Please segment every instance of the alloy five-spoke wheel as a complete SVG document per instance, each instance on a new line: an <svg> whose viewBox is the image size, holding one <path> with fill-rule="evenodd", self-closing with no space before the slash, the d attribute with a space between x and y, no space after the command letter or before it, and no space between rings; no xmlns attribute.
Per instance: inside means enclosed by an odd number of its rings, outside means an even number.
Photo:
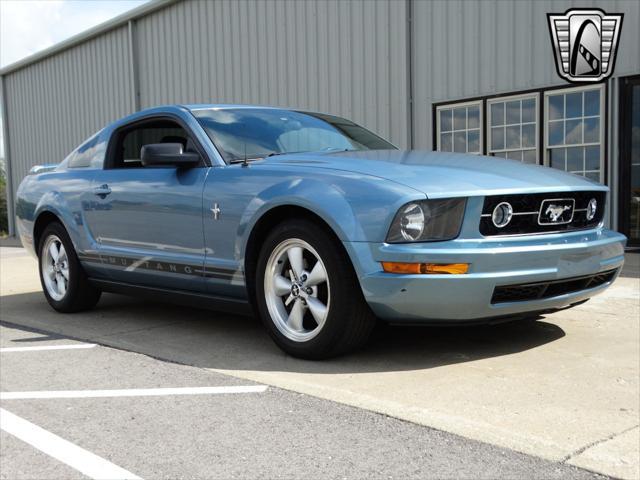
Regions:
<svg viewBox="0 0 640 480"><path fill-rule="evenodd" d="M320 359L335 356L355 349L365 343L375 323L375 318L366 303L349 257L343 245L329 229L309 219L295 218L278 223L265 237L254 270L250 265L248 272L255 271L255 284L249 287L255 294L255 305L267 330L277 344L285 351L294 356L310 359Z"/></svg>
<svg viewBox="0 0 640 480"><path fill-rule="evenodd" d="M315 249L303 240L295 238L283 241L274 249L267 262L266 273L264 280L264 289L268 310L277 328L285 337L297 342L307 341L315 337L323 327L330 307L331 291L326 269L324 263Z"/></svg>
<svg viewBox="0 0 640 480"><path fill-rule="evenodd" d="M92 285L79 261L72 242L66 230L62 224L54 221L45 226L38 244L39 268L41 283L47 300L54 309L61 312L76 312L92 308L99 300L101 293L99 289Z"/></svg>
<svg viewBox="0 0 640 480"><path fill-rule="evenodd" d="M69 280L70 276L69 271L69 260L64 246L61 240L55 235L51 234L46 238L42 253L43 256L41 264L42 276L45 286L50 297L57 301L61 301L67 293Z"/></svg>

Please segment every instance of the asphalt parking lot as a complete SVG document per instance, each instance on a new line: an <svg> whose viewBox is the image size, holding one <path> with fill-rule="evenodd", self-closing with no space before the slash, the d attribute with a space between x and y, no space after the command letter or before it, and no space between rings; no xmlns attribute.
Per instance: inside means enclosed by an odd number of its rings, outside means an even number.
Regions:
<svg viewBox="0 0 640 480"><path fill-rule="evenodd" d="M364 477L463 478L594 478L597 472L615 477L639 478L639 276L633 267L606 293L581 306L531 322L459 329L392 328L380 331L364 351L328 362L305 362L285 356L270 341L255 320L175 306L162 305L106 294L93 312L64 316L51 311L40 292L35 261L20 249L0 248L0 349L0 378L2 430L0 438L0 478L100 478L95 472L120 472L122 478L359 478Z"/></svg>

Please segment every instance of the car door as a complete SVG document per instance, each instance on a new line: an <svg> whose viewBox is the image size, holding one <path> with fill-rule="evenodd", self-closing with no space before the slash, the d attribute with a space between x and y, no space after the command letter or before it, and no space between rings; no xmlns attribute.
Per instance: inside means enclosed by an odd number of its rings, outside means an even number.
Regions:
<svg viewBox="0 0 640 480"><path fill-rule="evenodd" d="M95 177L92 186L93 201L91 210L86 214L92 235L96 238L102 263L111 280L138 285L189 291L204 291L203 273L204 253L202 214L202 193L209 168L203 162L199 166L187 168L143 166L140 159L140 150L144 145L162 143L182 143L185 149L198 152L199 148L185 126L170 118L151 118L117 130L111 137L103 171Z"/></svg>

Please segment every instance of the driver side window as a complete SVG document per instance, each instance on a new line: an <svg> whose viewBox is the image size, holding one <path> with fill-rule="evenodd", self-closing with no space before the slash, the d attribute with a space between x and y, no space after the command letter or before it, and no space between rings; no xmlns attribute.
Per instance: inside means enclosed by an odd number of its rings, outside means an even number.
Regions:
<svg viewBox="0 0 640 480"><path fill-rule="evenodd" d="M157 121L146 122L137 126L123 130L118 134L116 134L114 149L111 164L111 168L144 168L140 158L141 150L144 145L164 143L180 143L183 147L183 151L187 152L189 151L196 152L195 147L187 131L178 124L170 120L155 120Z"/></svg>

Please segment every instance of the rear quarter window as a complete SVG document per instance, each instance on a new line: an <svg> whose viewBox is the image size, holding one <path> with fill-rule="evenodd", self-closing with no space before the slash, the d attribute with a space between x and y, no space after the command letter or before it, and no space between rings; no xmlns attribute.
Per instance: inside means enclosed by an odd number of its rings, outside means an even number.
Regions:
<svg viewBox="0 0 640 480"><path fill-rule="evenodd" d="M95 135L80 146L71 154L68 163L68 168L79 168L92 166L94 160L100 154L104 155L104 149L100 149L99 139L99 135Z"/></svg>

